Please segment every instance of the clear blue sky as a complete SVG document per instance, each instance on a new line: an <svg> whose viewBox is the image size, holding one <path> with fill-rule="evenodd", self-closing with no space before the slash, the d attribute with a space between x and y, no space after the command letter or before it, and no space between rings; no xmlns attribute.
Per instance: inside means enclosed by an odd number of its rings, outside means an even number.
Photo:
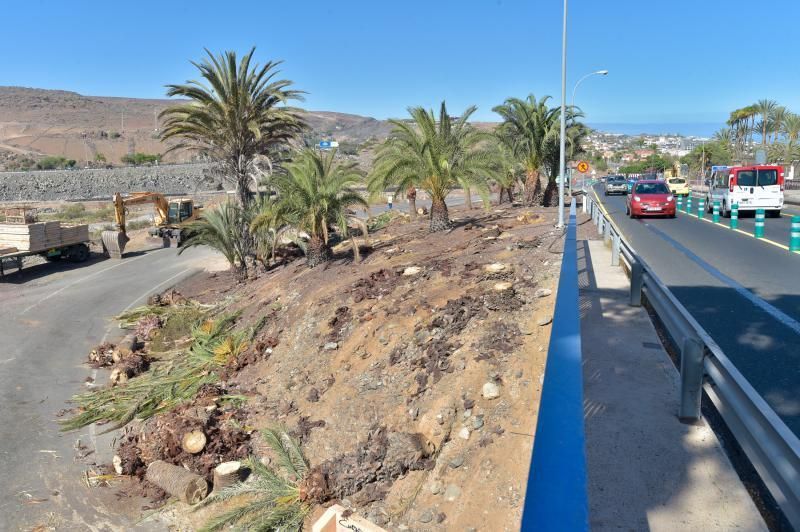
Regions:
<svg viewBox="0 0 800 532"><path fill-rule="evenodd" d="M3 3L4 28L0 36L0 84L71 90L87 95L163 97L165 83L182 82L196 75L188 60L201 58L203 47L244 51L256 44L258 59L284 59L283 74L309 93L306 108L349 112L379 117L402 116L409 105L435 106L444 98L454 113L473 103L479 106L478 119L495 120L491 107L509 96L552 95L557 103L560 89L561 0L531 0L443 1L435 0L281 1L173 2L168 0L135 2L31 0ZM790 21L800 20L800 0L675 0L668 2L640 0L572 0L570 4L569 87L584 73L603 68L612 71L608 77L587 80L578 91L577 103L585 110L588 122L722 122L730 110L769 97L800 113L800 37Z"/></svg>

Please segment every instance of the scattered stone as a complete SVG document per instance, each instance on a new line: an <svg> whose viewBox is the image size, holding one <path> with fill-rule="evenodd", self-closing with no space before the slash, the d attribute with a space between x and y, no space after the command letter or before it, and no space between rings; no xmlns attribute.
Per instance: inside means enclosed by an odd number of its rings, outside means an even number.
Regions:
<svg viewBox="0 0 800 532"><path fill-rule="evenodd" d="M446 514L442 512L439 512L436 517L436 521L438 525L439 524L443 523L446 519Z"/></svg>
<svg viewBox="0 0 800 532"><path fill-rule="evenodd" d="M444 493L444 497L448 502L452 502L459 498L461 494L461 489L457 486L452 484L448 485Z"/></svg>
<svg viewBox="0 0 800 532"><path fill-rule="evenodd" d="M534 296L534 297L539 298L541 298L549 296L553 293L551 289L544 288L540 288L535 291Z"/></svg>
<svg viewBox="0 0 800 532"><path fill-rule="evenodd" d="M434 517L433 512L430 510L426 510L419 516L419 521L423 523L428 523L432 521L433 521Z"/></svg>
<svg viewBox="0 0 800 532"><path fill-rule="evenodd" d="M411 266L406 268L405 268L402 275L405 276L410 276L417 275L422 269L421 267L417 266Z"/></svg>
<svg viewBox="0 0 800 532"><path fill-rule="evenodd" d="M513 286L511 282L503 281L504 282L499 282L495 284L494 283L493 289L498 292L503 291L509 290Z"/></svg>
<svg viewBox="0 0 800 532"><path fill-rule="evenodd" d="M484 417L483 415L479 415L474 418L473 423L473 427L476 431L477 430L481 429L484 425Z"/></svg>
<svg viewBox="0 0 800 532"><path fill-rule="evenodd" d="M466 427L462 427L459 432L458 435L461 439L468 440L469 440L470 436L470 430Z"/></svg>
<svg viewBox="0 0 800 532"><path fill-rule="evenodd" d="M507 265L500 263L493 263L485 266L484 265L484 270L487 272L492 273L496 273L507 270Z"/></svg>
<svg viewBox="0 0 800 532"><path fill-rule="evenodd" d="M386 337L382 336L380 337L379 338L379 342L383 345L385 346L386 345L390 342L389 341Z"/></svg>
<svg viewBox="0 0 800 532"><path fill-rule="evenodd" d="M464 456L463 455L459 455L450 460L449 464L451 468L455 469L460 467L464 464L465 460Z"/></svg>
<svg viewBox="0 0 800 532"><path fill-rule="evenodd" d="M493 382L487 382L483 385L482 392L482 396L486 399L490 400L498 398L500 395L500 389L498 385Z"/></svg>
<svg viewBox="0 0 800 532"><path fill-rule="evenodd" d="M553 318L552 315L547 315L537 320L537 325L541 326L545 326L551 323Z"/></svg>
<svg viewBox="0 0 800 532"><path fill-rule="evenodd" d="M328 342L324 345L324 349L327 350L337 350L338 348L339 347L337 342Z"/></svg>
<svg viewBox="0 0 800 532"><path fill-rule="evenodd" d="M434 481L431 485L429 489L430 489L431 494L435 495L440 493L441 492L443 487L440 481Z"/></svg>

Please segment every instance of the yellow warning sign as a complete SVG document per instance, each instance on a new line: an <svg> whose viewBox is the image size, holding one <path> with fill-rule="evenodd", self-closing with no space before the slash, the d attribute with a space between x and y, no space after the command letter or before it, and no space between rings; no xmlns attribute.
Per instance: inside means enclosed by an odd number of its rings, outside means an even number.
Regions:
<svg viewBox="0 0 800 532"><path fill-rule="evenodd" d="M578 171L582 173L586 173L589 169L589 164L585 161L580 161L577 166Z"/></svg>

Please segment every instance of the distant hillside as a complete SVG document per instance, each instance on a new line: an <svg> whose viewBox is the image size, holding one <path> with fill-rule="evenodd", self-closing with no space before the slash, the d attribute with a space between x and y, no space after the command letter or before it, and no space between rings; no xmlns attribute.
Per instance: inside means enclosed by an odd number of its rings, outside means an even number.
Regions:
<svg viewBox="0 0 800 532"><path fill-rule="evenodd" d="M85 96L73 92L15 87L0 87L0 169L12 169L22 161L38 160L45 156L58 156L76 160L79 166L85 166L87 161L94 162L100 153L109 163L118 165L122 156L133 152L162 153L168 148L158 137L156 116L175 100ZM381 140L387 137L391 129L389 122L351 114L319 111L309 111L304 115L311 128L308 136L313 139L330 138L352 145L361 144L369 139ZM188 162L191 158L190 154L175 153L166 157L165 162Z"/></svg>

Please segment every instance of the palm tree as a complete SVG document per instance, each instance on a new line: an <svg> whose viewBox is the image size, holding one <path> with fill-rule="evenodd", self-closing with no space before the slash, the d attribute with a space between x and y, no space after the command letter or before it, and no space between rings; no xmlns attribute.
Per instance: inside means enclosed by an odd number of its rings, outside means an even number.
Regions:
<svg viewBox="0 0 800 532"><path fill-rule="evenodd" d="M800 135L800 115L792 113L788 113L784 118L782 126L782 131L786 138L787 143L786 148L786 154L785 161L792 161L796 144Z"/></svg>
<svg viewBox="0 0 800 532"><path fill-rule="evenodd" d="M784 120L789 113L788 109L783 106L777 106L773 111L770 118L769 128L771 133L771 143L778 141L778 135L782 132Z"/></svg>
<svg viewBox="0 0 800 532"><path fill-rule="evenodd" d="M540 178L548 154L559 141L560 131L560 109L548 107L549 96L545 96L539 100L531 93L526 99L509 98L502 104L492 109L504 119L498 130L498 134L516 159L522 163L526 173L524 203L529 206L543 202L546 198L545 189ZM547 187L552 188L549 179Z"/></svg>
<svg viewBox="0 0 800 532"><path fill-rule="evenodd" d="M192 247L201 246L208 246L218 251L225 257L240 279L247 278L247 265L245 259L248 252L248 247L240 228L247 223L245 210L234 202L228 201L215 208L204 210L202 218L190 223L187 227L188 236L179 250L179 254Z"/></svg>
<svg viewBox="0 0 800 532"><path fill-rule="evenodd" d="M348 228L348 223L358 226L366 237L366 224L352 214L351 210L358 207L368 210L368 202L352 187L363 181L363 176L357 169L356 163L337 163L336 158L336 149L324 154L315 150L306 148L300 152L293 162L286 166L287 174L274 177L274 184L278 192L279 209L286 222L298 231L307 233L309 238L306 251L306 259L309 267L313 267L330 259L329 226L336 225L342 239L350 237L355 258L359 259L358 247Z"/></svg>
<svg viewBox="0 0 800 532"><path fill-rule="evenodd" d="M277 79L279 62L270 61L261 66L252 62L254 47L238 61L236 53L231 51L215 56L206 50L207 56L201 63L194 63L204 81L191 80L182 85L168 85L167 95L190 100L167 108L160 115L163 121L162 139L179 139L169 150L184 149L195 151L221 163L226 173L235 182L239 203L244 207L251 201L250 186L254 158L258 155L269 155L298 138L305 126L297 110L286 105L290 100L302 100L302 92L291 89L292 81L284 79Z"/></svg>
<svg viewBox="0 0 800 532"><path fill-rule="evenodd" d="M714 141L719 142L727 146L730 146L733 137L732 128L723 128L715 132L713 136Z"/></svg>
<svg viewBox="0 0 800 532"><path fill-rule="evenodd" d="M767 133L770 119L778 105L776 101L767 99L761 99L754 106L756 113L761 116L760 128L761 134L761 145L767 145Z"/></svg>
<svg viewBox="0 0 800 532"><path fill-rule="evenodd" d="M472 187L485 199L488 195L487 178L496 176L499 170L498 155L491 145L492 135L478 131L467 122L477 107L471 106L458 118L451 118L447 112L446 103L441 103L438 121L433 111L418 107L409 108L412 122L390 120L393 126L392 135L377 152L373 171L368 182L368 189L374 195L391 186L397 186L399 191L415 186L424 190L430 195L432 203L430 214L430 232L449 230L450 224L446 198L450 191L458 186L468 189Z"/></svg>

